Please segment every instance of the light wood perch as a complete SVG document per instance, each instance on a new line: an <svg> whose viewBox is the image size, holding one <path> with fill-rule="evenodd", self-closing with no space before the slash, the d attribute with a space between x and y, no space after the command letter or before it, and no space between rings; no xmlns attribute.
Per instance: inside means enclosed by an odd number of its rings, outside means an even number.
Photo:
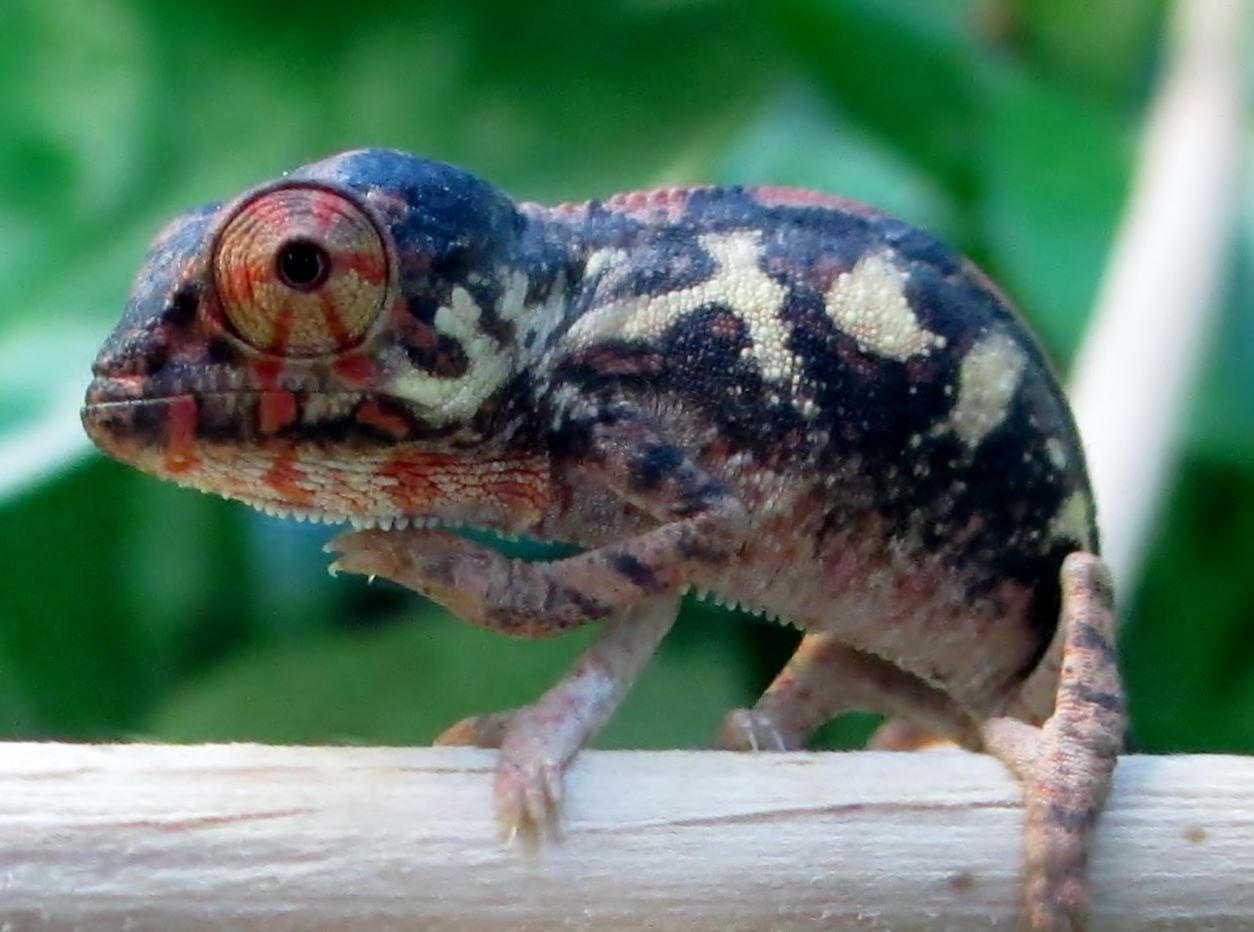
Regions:
<svg viewBox="0 0 1254 932"><path fill-rule="evenodd" d="M635 930L966 930L1018 928L1019 792L995 760L960 752L744 755L710 752L589 752L580 758L569 780L566 837L535 855L502 846L495 835L490 806L493 753L463 749L281 748L250 745L194 746L11 744L0 746L0 925L1 929L258 930ZM1238 757L1123 758L1093 858L1094 929L1250 929L1254 921L1254 760Z"/></svg>

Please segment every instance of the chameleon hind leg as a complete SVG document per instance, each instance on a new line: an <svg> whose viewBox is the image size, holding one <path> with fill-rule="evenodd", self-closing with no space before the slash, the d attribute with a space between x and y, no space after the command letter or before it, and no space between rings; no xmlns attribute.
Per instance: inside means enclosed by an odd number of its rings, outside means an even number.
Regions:
<svg viewBox="0 0 1254 932"><path fill-rule="evenodd" d="M1082 552L1069 555L1061 570L1062 602L1061 615L1064 643L1057 695L1052 715L1039 728L1015 719L995 718L983 724L981 732L986 750L1003 761L1023 784L1025 813L1024 841L1026 904L1031 928L1037 932L1074 932L1087 928L1088 898L1086 870L1095 827L1109 789L1118 752L1122 749L1125 725L1124 700L1116 663L1112 590L1108 571L1097 557Z"/></svg>
<svg viewBox="0 0 1254 932"><path fill-rule="evenodd" d="M650 599L606 621L598 635L563 678L530 705L462 720L437 738L437 744L500 748L494 784L494 799L499 827L504 838L532 843L558 832L565 771L581 747L604 727L676 619L679 602L674 596Z"/></svg>
<svg viewBox="0 0 1254 932"><path fill-rule="evenodd" d="M938 732L965 746L977 746L979 741L972 721L947 695L887 661L845 645L828 633L808 633L784 668L751 709L734 709L726 715L715 738L715 746L729 750L777 751L798 750L818 727L846 711L866 711L903 717L931 731Z"/></svg>

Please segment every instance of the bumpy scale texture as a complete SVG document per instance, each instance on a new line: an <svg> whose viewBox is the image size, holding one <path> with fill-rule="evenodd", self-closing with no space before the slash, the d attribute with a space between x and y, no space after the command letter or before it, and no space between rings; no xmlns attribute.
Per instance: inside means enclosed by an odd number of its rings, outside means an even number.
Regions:
<svg viewBox="0 0 1254 932"><path fill-rule="evenodd" d="M824 721L851 708L880 712L1004 759L1026 787L1026 916L1034 929L1083 928L1087 908L1083 869L1121 739L1123 701L1114 663L1110 585L1097 553L1093 503L1075 427L1055 376L1006 300L974 266L916 228L853 202L805 191L759 187L667 189L554 208L519 203L467 172L397 152L366 149L309 165L233 200L183 214L159 236L140 273L126 313L98 357L83 416L88 433L105 452L156 476L244 501L267 512L357 527L334 541L335 570L386 577L427 595L473 624L533 637L599 620L602 633L567 676L533 705L459 722L441 740L501 748L495 803L505 833L533 837L555 829L565 769L581 745L604 724L675 618L680 594L691 588L804 629L802 646L755 708L729 712L717 740L723 748L795 749ZM581 555L541 564L508 560L449 531L462 525L579 545Z"/></svg>

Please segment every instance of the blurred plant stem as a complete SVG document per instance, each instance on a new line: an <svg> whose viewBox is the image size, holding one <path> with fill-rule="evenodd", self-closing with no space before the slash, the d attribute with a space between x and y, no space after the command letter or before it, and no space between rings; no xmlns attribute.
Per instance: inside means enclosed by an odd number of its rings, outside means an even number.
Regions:
<svg viewBox="0 0 1254 932"><path fill-rule="evenodd" d="M1073 370L1072 391L1077 418L1086 446L1107 560L1125 592L1135 586L1143 554L1166 486L1178 460L1186 399L1193 388L1214 319L1236 219L1244 129L1243 86L1250 45L1247 6L1244 0L1177 0L1171 24L1168 61L1147 118L1131 196L1107 266L1089 330Z"/></svg>

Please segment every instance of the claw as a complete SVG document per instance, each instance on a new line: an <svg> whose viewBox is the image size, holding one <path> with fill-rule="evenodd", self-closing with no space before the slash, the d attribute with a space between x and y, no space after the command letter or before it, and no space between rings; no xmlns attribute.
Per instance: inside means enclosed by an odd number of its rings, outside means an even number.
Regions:
<svg viewBox="0 0 1254 932"><path fill-rule="evenodd" d="M504 842L511 846L520 841L529 849L534 850L547 840L560 838L562 834L560 819L562 795L562 767L547 761L512 761L505 757L498 766L495 791L498 829Z"/></svg>
<svg viewBox="0 0 1254 932"><path fill-rule="evenodd" d="M771 716L753 709L732 709L725 717L715 739L715 747L724 750L749 751L786 751L792 747Z"/></svg>

